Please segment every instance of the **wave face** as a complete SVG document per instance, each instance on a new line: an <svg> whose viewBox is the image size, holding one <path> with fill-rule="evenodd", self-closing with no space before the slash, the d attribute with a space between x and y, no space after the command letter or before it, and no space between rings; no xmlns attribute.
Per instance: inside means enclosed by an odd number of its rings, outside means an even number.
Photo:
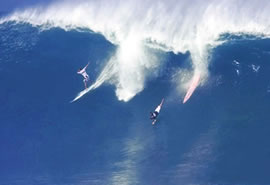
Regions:
<svg viewBox="0 0 270 185"><path fill-rule="evenodd" d="M127 101L143 90L149 74L155 72L156 67L160 65L160 60L145 48L145 46L162 49L166 51L181 52L181 53L190 52L190 56L192 60L193 70L189 73L201 75L201 86L208 76L208 66L211 49L220 43L218 40L220 35L225 33L236 34L242 33L263 36L269 36L269 11L270 5L269 1L265 0L259 2L239 0L208 1L196 0L191 3L187 0L177 1L172 0L164 2L165 1L123 1L119 0L109 1L104 0L100 1L85 1L61 1L44 6L37 6L15 12L4 18L0 22L13 21L18 21L30 23L44 28L59 27L67 29L78 28L86 28L102 34L108 40L112 43L117 45L118 49L112 56L117 66L116 74L111 74L114 78L113 83L116 88L116 94L120 100ZM187 83L180 83L186 74L183 74L178 77L182 90L186 90L192 78Z"/></svg>
<svg viewBox="0 0 270 185"><path fill-rule="evenodd" d="M140 184L270 184L268 143L269 139L270 80L270 43L267 30L268 2L234 1L207 1L195 1L192 7L187 1L166 3L146 1L142 8L133 1L114 1L113 7L104 1L79 2L75 6L72 2L66 1L39 7L34 7L12 13L6 17L2 17L0 27L0 152L0 184L19 185L37 184L77 185ZM76 74L77 69L84 66L90 60L88 70L93 90L77 102L69 103L83 87L82 77ZM183 98L193 76L199 73L201 77L200 85L186 104L182 104ZM151 125L148 115L160 102L164 96L165 102L155 127Z"/></svg>

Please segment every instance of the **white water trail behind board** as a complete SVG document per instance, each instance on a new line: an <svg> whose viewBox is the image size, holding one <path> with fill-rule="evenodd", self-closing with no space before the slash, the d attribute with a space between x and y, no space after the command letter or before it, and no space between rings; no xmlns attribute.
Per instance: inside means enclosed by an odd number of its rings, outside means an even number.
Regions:
<svg viewBox="0 0 270 185"><path fill-rule="evenodd" d="M114 61L112 60L110 60L105 67L98 77L96 81L89 87L79 93L78 94L70 103L72 103L76 101L82 97L87 93L97 88L102 85L105 81L107 81L111 78L112 78L115 73L114 72Z"/></svg>
<svg viewBox="0 0 270 185"><path fill-rule="evenodd" d="M200 79L200 73L196 72L198 73L195 73L190 85L190 86L188 90L183 101L183 104L187 102L195 90L199 83Z"/></svg>

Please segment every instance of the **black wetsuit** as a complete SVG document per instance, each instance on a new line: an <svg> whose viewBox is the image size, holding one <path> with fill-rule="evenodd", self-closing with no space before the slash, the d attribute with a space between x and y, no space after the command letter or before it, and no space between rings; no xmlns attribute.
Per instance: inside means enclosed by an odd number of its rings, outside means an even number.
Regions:
<svg viewBox="0 0 270 185"><path fill-rule="evenodd" d="M151 118L151 120L155 120L157 117L159 113L156 111L154 112L150 112L151 114L150 120Z"/></svg>

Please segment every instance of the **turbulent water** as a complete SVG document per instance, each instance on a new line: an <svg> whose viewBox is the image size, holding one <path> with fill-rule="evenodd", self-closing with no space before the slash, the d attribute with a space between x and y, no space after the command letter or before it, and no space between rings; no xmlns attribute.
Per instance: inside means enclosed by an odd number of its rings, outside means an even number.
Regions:
<svg viewBox="0 0 270 185"><path fill-rule="evenodd" d="M48 4L37 4L0 15L0 150L0 185L11 185L48 184L52 185L121 184L144 184L148 185L179 184L270 184L269 112L270 106L270 61L269 17L270 3L266 1L199 1L152 1L103 1L60 1ZM76 73L78 69L85 66L90 61L88 69L91 88L75 102L70 102L84 89L83 78ZM166 98L156 125L152 126L148 115L160 102L162 98ZM186 104L182 103L186 93L196 75L200 77L199 84Z"/></svg>

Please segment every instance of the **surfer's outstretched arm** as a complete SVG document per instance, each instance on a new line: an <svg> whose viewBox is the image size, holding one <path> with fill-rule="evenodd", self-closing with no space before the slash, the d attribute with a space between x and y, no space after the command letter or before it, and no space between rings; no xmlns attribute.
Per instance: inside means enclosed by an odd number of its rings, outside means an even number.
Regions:
<svg viewBox="0 0 270 185"><path fill-rule="evenodd" d="M88 63L83 69L85 70L88 66L90 62L88 62Z"/></svg>

